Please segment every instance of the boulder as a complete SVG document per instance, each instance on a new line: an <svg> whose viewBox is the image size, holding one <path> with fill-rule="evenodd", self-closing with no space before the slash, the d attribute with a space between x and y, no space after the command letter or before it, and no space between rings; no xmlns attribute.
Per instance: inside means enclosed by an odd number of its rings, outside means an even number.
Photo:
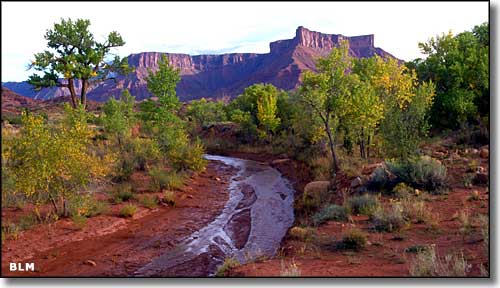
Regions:
<svg viewBox="0 0 500 288"><path fill-rule="evenodd" d="M369 175L373 173L375 169L379 167L383 167L384 166L384 162L380 162L380 163L371 164L363 167L361 173L364 175Z"/></svg>

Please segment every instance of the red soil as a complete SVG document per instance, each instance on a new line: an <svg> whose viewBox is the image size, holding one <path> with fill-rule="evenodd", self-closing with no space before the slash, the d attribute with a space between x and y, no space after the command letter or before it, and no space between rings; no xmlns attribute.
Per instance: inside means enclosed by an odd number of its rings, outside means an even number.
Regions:
<svg viewBox="0 0 500 288"><path fill-rule="evenodd" d="M220 212L228 198L227 186L230 178L234 173L234 169L216 162L209 162L206 171L194 175L188 180L184 188L177 192L176 208L161 206L153 210L140 207L132 219L120 218L118 212L122 205L112 205L110 214L90 218L83 230L76 230L71 220L65 219L49 224L41 224L20 233L18 239L6 239L2 246L2 275L30 277L35 276L129 276L136 270L174 246L184 238L211 222ZM9 262L35 262L35 272L9 272ZM26 212L10 210L2 211L2 219L4 223L13 219Z"/></svg>

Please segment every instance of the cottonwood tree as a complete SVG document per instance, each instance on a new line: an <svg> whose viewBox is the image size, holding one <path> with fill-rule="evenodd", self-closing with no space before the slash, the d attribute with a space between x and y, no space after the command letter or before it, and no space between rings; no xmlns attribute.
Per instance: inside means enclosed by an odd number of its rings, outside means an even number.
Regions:
<svg viewBox="0 0 500 288"><path fill-rule="evenodd" d="M29 77L28 82L34 86L36 90L47 87L66 87L70 92L72 108L76 108L80 104L86 107L87 93L89 86L115 77L117 73L127 74L131 72L126 58L121 59L116 55L112 61L106 61L111 49L125 44L120 34L116 31L110 32L105 41L101 43L95 40L93 34L89 31L90 21L82 19L73 20L69 19L61 19L61 23L55 23L53 28L46 31L45 38L49 49L34 55L34 60L29 64L28 68L41 72L42 76L36 73ZM80 84L80 99L78 99L76 90L77 80Z"/></svg>
<svg viewBox="0 0 500 288"><path fill-rule="evenodd" d="M328 137L329 148L332 155L332 168L335 175L338 170L338 162L335 149L336 143L336 126L340 120L345 114L346 102L349 98L352 92L353 81L352 76L349 72L352 67L352 60L348 53L348 41L342 41L338 47L333 49L327 57L318 59L317 68L319 73L315 73L307 71L303 74L303 84L300 89L299 100L306 105L311 108L315 115L320 118L324 126L324 130Z"/></svg>

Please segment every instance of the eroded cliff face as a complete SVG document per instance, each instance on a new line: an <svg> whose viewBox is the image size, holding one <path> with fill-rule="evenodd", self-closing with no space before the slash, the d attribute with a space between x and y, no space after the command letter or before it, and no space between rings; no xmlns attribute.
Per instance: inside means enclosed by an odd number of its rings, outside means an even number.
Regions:
<svg viewBox="0 0 500 288"><path fill-rule="evenodd" d="M315 70L315 59L326 55L343 40L348 40L350 49L350 54L355 57L370 57L377 55L384 57L394 57L382 49L374 47L374 35L368 35L349 37L338 34L326 34L309 30L301 26L297 28L295 38L277 41L270 43L270 52L265 54L245 53L236 53L217 55L198 55L194 56L183 54L152 52L146 52L133 54L128 57L129 64L135 67L135 71L128 76L119 76L116 81L110 80L89 89L88 96L90 100L105 101L111 96L118 97L123 89L127 88L138 99L143 99L151 96L147 88L146 79L149 69L155 72L158 67L158 62L162 55L168 56L170 64L180 70L181 80L177 87L177 93L182 101L197 99L202 97L223 98L232 98L242 93L245 88L256 83L270 83L282 89L288 90L295 89L300 83L300 74L305 70ZM67 94L67 91L59 89L44 89L37 93L28 90L25 84L10 82L3 85L20 94L39 99L44 99Z"/></svg>

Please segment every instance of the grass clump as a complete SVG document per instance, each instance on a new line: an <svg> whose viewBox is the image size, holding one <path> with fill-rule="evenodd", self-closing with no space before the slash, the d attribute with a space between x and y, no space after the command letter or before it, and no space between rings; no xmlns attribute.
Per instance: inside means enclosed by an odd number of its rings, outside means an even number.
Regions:
<svg viewBox="0 0 500 288"><path fill-rule="evenodd" d="M411 195L415 194L415 189L414 189L406 184L407 183L398 183L392 190L392 195L393 195L398 198L406 198L410 196Z"/></svg>
<svg viewBox="0 0 500 288"><path fill-rule="evenodd" d="M376 211L377 211L380 206L379 200L375 195L365 194L361 196L356 196L352 197L347 200L347 206L351 213L356 214L368 215L368 216L372 215Z"/></svg>
<svg viewBox="0 0 500 288"><path fill-rule="evenodd" d="M314 229L295 226L290 229L289 234L293 239L296 239L302 241L306 241L311 239L314 237L315 233Z"/></svg>
<svg viewBox="0 0 500 288"><path fill-rule="evenodd" d="M173 190L181 188L184 184L184 178L183 174L172 171L166 171L158 167L153 167L149 172L149 174L152 178L152 189L155 191L159 191L165 189Z"/></svg>
<svg viewBox="0 0 500 288"><path fill-rule="evenodd" d="M439 258L436 254L435 248L433 246L428 249L420 251L410 265L409 272L412 277L462 277L467 276L467 274L470 270L471 266L465 259L463 253L457 254L448 254L443 258Z"/></svg>
<svg viewBox="0 0 500 288"><path fill-rule="evenodd" d="M371 219L373 226L373 230L380 232L391 232L398 231L405 226L406 222L402 212L402 208L400 204L394 203L388 209L384 208L380 208L372 214Z"/></svg>
<svg viewBox="0 0 500 288"><path fill-rule="evenodd" d="M240 264L240 262L235 257L225 258L223 265L219 266L215 275L217 277L226 277L230 271L230 270L235 268L239 266Z"/></svg>
<svg viewBox="0 0 500 288"><path fill-rule="evenodd" d="M435 217L431 210L427 207L425 202L421 200L405 199L401 201L402 213L406 219L415 223L431 223Z"/></svg>
<svg viewBox="0 0 500 288"><path fill-rule="evenodd" d="M165 191L163 194L163 202L170 206L175 207L176 203L176 199L175 194L173 191Z"/></svg>
<svg viewBox="0 0 500 288"><path fill-rule="evenodd" d="M101 201L97 199L91 194L86 194L84 195L76 195L73 197L69 198L68 207L69 215L72 216L78 215L86 217L92 217L107 213L109 211L109 207L108 203Z"/></svg>
<svg viewBox="0 0 500 288"><path fill-rule="evenodd" d="M313 224L316 226L321 224L327 221L333 220L334 221L347 221L347 213L346 208L338 205L333 204L325 207L313 215Z"/></svg>
<svg viewBox="0 0 500 288"><path fill-rule="evenodd" d="M299 277L301 276L301 272L297 264L293 261L289 265L285 265L283 261L281 263L280 276L283 277Z"/></svg>
<svg viewBox="0 0 500 288"><path fill-rule="evenodd" d="M81 230L86 226L87 222L87 217L80 215L76 214L71 217L71 218L75 227L79 230Z"/></svg>
<svg viewBox="0 0 500 288"><path fill-rule="evenodd" d="M340 244L341 248L346 249L359 250L365 247L367 243L367 237L365 233L358 229L351 229L344 233L342 240Z"/></svg>
<svg viewBox="0 0 500 288"><path fill-rule="evenodd" d="M128 217L132 217L137 211L137 206L136 206L132 204L128 204L124 206L120 209L119 215L126 218Z"/></svg>
<svg viewBox="0 0 500 288"><path fill-rule="evenodd" d="M158 199L155 197L144 196L140 201L141 205L149 209L153 209L157 207L158 205Z"/></svg>
<svg viewBox="0 0 500 288"><path fill-rule="evenodd" d="M388 170L397 177L398 181L406 183L414 188L427 190L434 194L442 194L446 193L448 188L447 175L447 171L445 166L441 164L441 162L428 156L422 156L418 158L412 158L406 161L387 161Z"/></svg>

